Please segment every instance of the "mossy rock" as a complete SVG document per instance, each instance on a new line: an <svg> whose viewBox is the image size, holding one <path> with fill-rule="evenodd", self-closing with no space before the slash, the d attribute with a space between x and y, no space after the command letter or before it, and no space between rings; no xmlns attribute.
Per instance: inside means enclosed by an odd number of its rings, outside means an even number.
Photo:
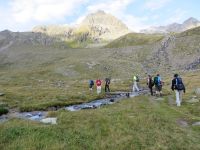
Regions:
<svg viewBox="0 0 200 150"><path fill-rule="evenodd" d="M9 112L8 109L1 107L0 108L0 116L4 114L7 114Z"/></svg>

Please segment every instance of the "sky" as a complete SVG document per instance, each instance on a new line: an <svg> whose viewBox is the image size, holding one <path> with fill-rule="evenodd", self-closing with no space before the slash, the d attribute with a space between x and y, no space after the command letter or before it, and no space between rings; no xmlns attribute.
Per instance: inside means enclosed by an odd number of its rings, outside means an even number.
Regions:
<svg viewBox="0 0 200 150"><path fill-rule="evenodd" d="M0 31L7 29L13 31L30 31L35 26L40 25L65 24L72 25L80 23L88 14L101 10L111 14L119 19L129 27L132 31L136 31L153 26L165 25L176 22L181 23L190 17L193 17L200 20L200 0L0 0Z"/></svg>

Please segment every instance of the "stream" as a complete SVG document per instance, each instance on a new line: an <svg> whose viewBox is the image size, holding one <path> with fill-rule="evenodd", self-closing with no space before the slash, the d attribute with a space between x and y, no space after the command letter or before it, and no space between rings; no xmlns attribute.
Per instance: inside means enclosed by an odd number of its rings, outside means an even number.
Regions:
<svg viewBox="0 0 200 150"><path fill-rule="evenodd" d="M131 97L133 97L148 93L150 91L146 89L144 89L138 92L114 92L108 93L106 98L92 101L90 102L84 103L77 105L65 106L61 108L57 109L59 110L64 109L64 110L73 111L79 111L85 109L93 109L100 108L101 106L113 104L121 100ZM42 111L24 112L20 112L12 111L10 110L8 114L0 116L0 123L2 123L8 121L9 119L16 118L28 120L34 121L51 124L57 124L57 118L53 117L48 117L48 111Z"/></svg>

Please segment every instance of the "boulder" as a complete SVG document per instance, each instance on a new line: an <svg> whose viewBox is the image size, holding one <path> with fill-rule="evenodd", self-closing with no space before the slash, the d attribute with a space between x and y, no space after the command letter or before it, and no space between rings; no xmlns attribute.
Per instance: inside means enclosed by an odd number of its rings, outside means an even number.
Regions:
<svg viewBox="0 0 200 150"><path fill-rule="evenodd" d="M200 122L196 122L191 125L193 126L200 126Z"/></svg>
<svg viewBox="0 0 200 150"><path fill-rule="evenodd" d="M198 103L200 101L198 99L194 98L192 98L192 99L185 102L190 103Z"/></svg>
<svg viewBox="0 0 200 150"><path fill-rule="evenodd" d="M4 96L5 94L4 93L0 93L0 96Z"/></svg>
<svg viewBox="0 0 200 150"><path fill-rule="evenodd" d="M195 91L196 95L200 95L200 88L197 88Z"/></svg>
<svg viewBox="0 0 200 150"><path fill-rule="evenodd" d="M42 123L53 124L57 124L57 118L46 118L41 120Z"/></svg>

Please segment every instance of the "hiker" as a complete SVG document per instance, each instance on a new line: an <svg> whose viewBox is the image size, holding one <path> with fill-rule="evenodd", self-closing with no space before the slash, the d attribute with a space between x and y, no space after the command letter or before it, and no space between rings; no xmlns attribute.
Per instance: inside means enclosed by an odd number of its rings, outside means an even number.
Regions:
<svg viewBox="0 0 200 150"><path fill-rule="evenodd" d="M176 102L177 106L181 106L182 98L182 93L184 92L185 94L185 87L182 81L181 76L180 78L178 74L174 74L174 79L173 77L171 89L174 91L175 91L176 97Z"/></svg>
<svg viewBox="0 0 200 150"><path fill-rule="evenodd" d="M138 75L134 75L133 78L133 89L132 87L133 92L137 91L138 93L139 89L138 87L139 79Z"/></svg>
<svg viewBox="0 0 200 150"><path fill-rule="evenodd" d="M150 90L151 95L153 96L153 91L154 81L152 80L152 76L150 75L148 75L147 82L147 84Z"/></svg>
<svg viewBox="0 0 200 150"><path fill-rule="evenodd" d="M93 90L94 82L93 80L89 80L89 90L92 91Z"/></svg>
<svg viewBox="0 0 200 150"><path fill-rule="evenodd" d="M102 83L100 79L97 79L96 82L97 90L97 94L100 94L101 92L101 85Z"/></svg>
<svg viewBox="0 0 200 150"><path fill-rule="evenodd" d="M159 74L158 73L156 77L154 77L154 82L156 94L156 96L160 95L158 96L162 96L162 85L163 83Z"/></svg>
<svg viewBox="0 0 200 150"><path fill-rule="evenodd" d="M105 92L110 92L110 87L109 89L110 81L110 80L111 79L107 78L105 80Z"/></svg>

